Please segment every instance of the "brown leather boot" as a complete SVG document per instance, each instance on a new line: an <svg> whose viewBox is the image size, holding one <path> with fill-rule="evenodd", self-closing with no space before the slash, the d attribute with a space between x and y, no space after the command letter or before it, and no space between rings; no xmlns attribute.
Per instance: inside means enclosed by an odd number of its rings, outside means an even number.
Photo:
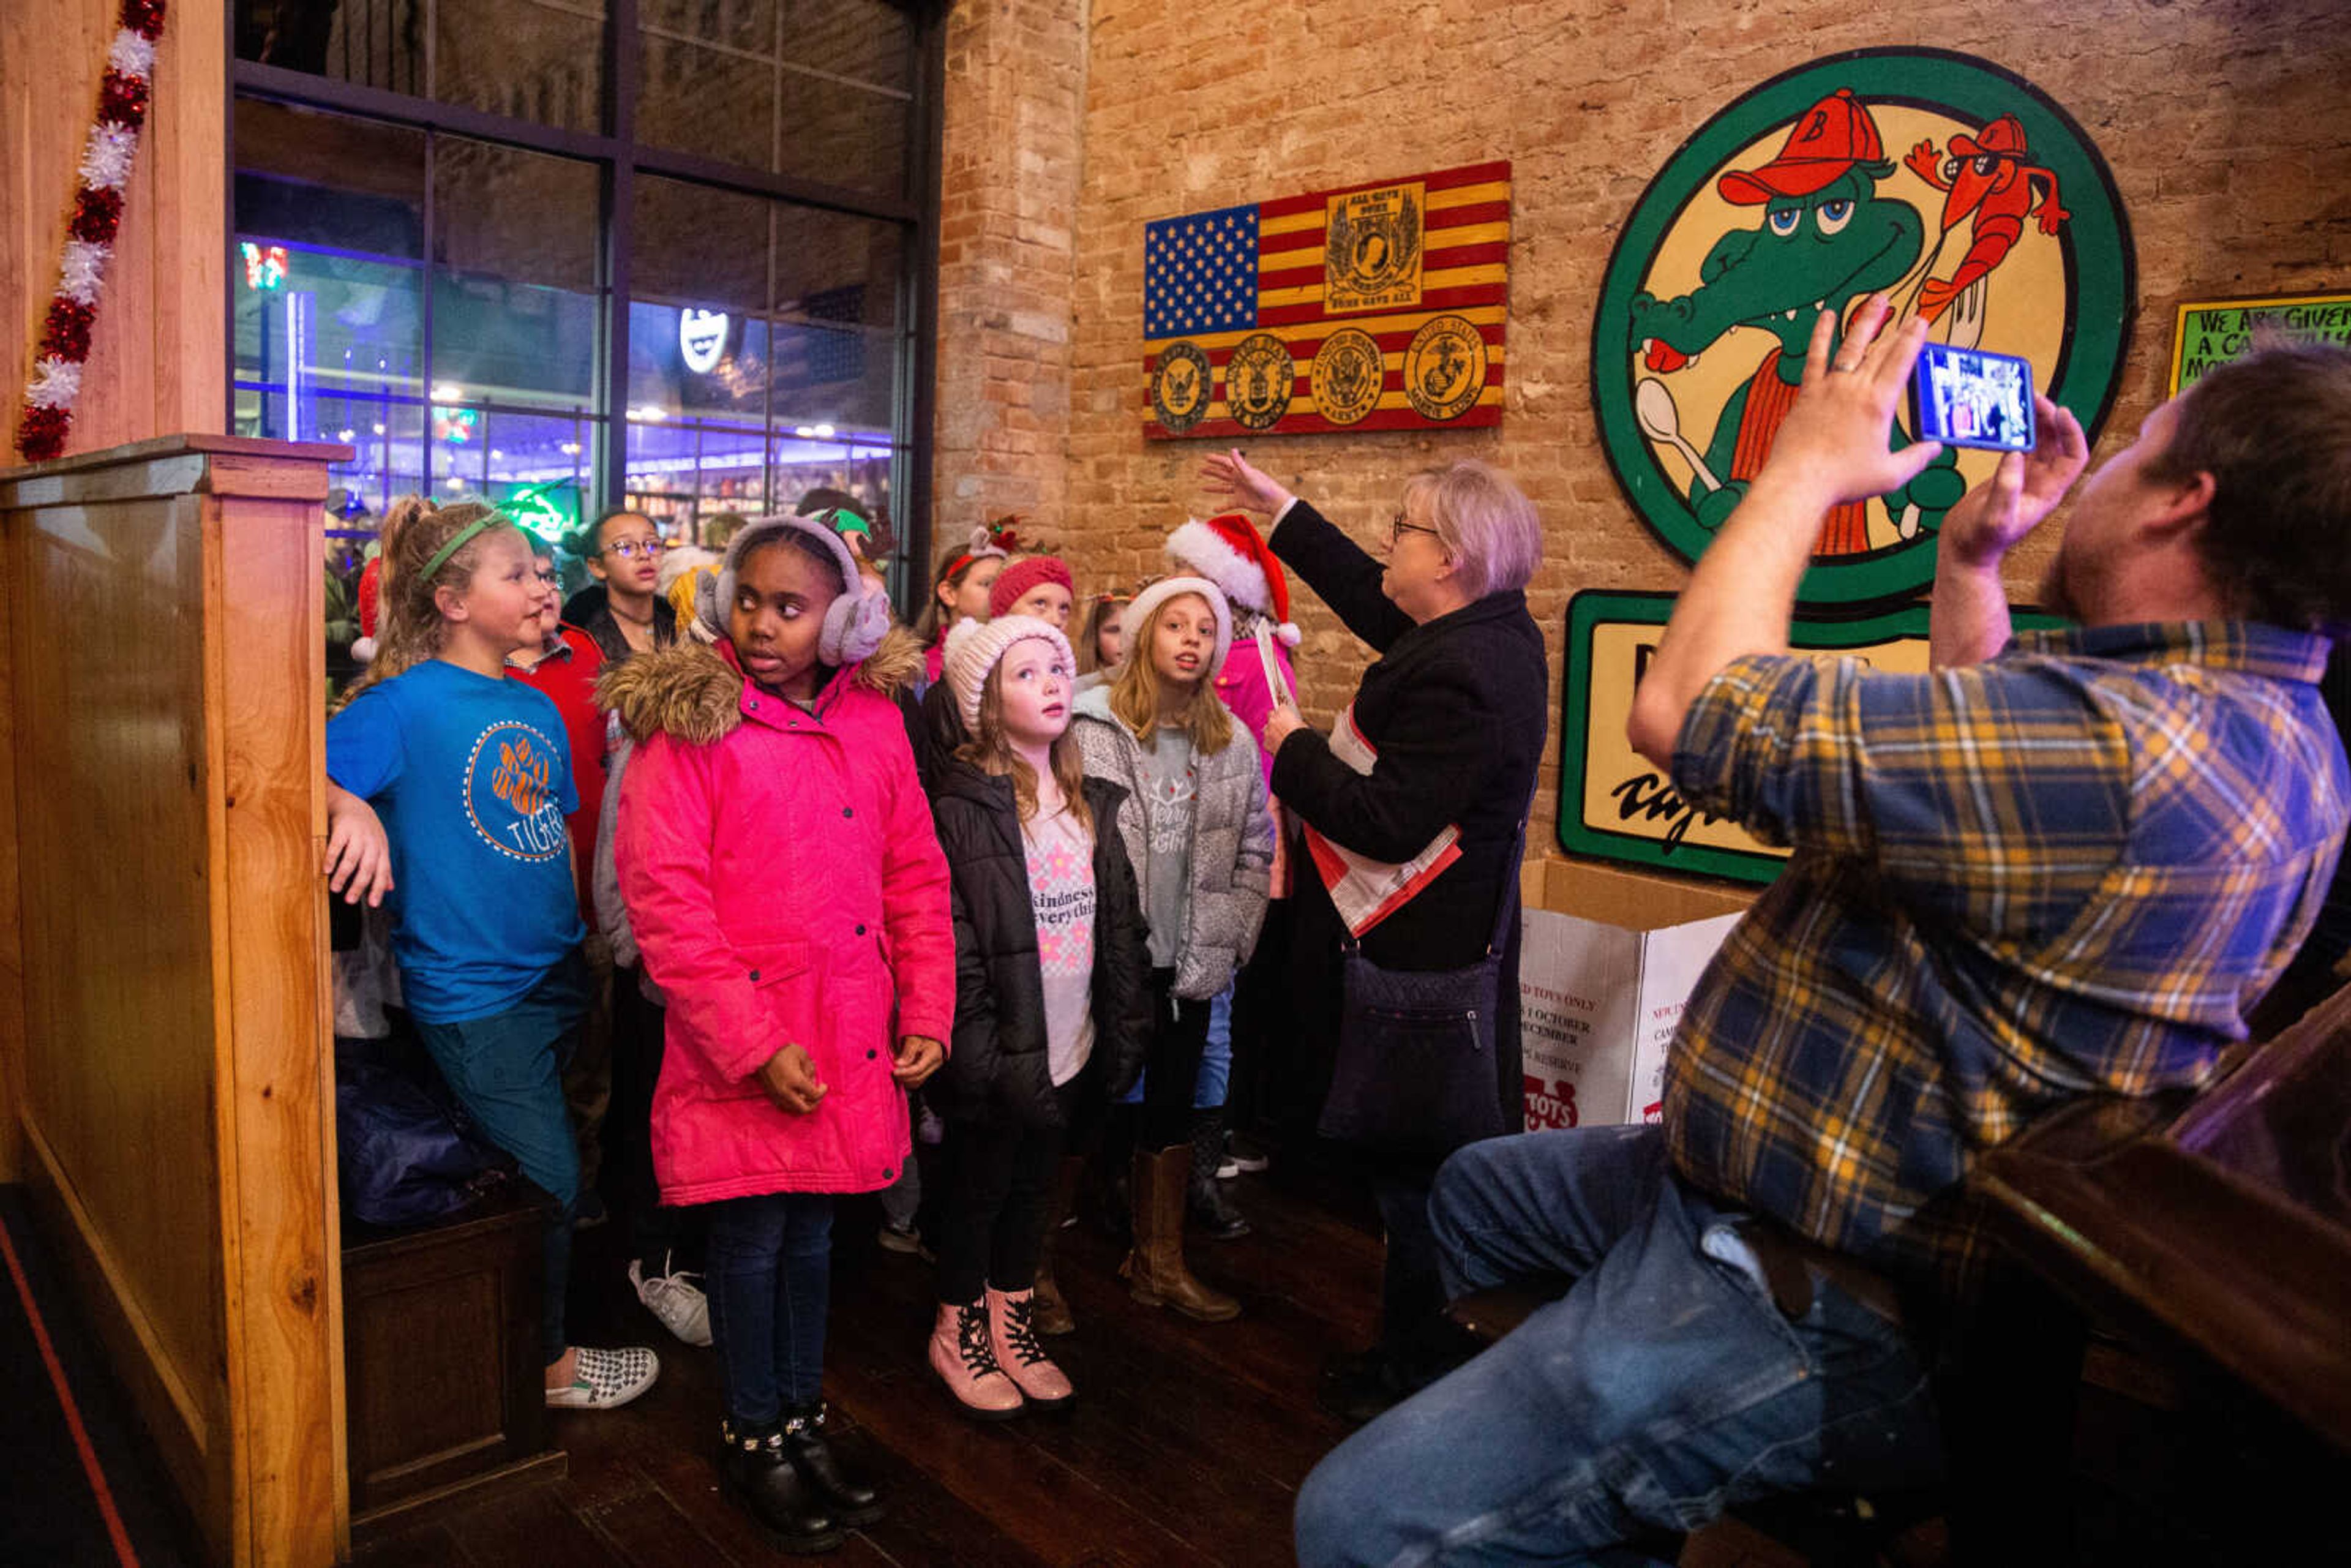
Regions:
<svg viewBox="0 0 2351 1568"><path fill-rule="evenodd" d="M1054 1262L1058 1233L1071 1213L1085 1162L1081 1157L1066 1157L1058 1166L1049 1198L1046 1232L1040 1248L1034 1286L1033 1326L1037 1333L1053 1338L1074 1333L1077 1325L1056 1281Z"/></svg>
<svg viewBox="0 0 2351 1568"><path fill-rule="evenodd" d="M1184 1258L1184 1222L1192 1155L1189 1144L1157 1151L1135 1150L1133 1176L1135 1245L1119 1271L1129 1282L1132 1298L1147 1306L1164 1305L1202 1322L1225 1322L1238 1316L1242 1308L1235 1298L1209 1289L1188 1271Z"/></svg>

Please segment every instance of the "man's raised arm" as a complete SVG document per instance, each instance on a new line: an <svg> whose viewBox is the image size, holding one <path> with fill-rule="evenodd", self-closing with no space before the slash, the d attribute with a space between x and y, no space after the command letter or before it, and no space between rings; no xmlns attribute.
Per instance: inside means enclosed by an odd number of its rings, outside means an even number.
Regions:
<svg viewBox="0 0 2351 1568"><path fill-rule="evenodd" d="M1940 443L1924 442L1889 452L1886 434L1928 327L1917 318L1880 339L1892 308L1880 293L1865 303L1832 361L1836 317L1824 309L1815 324L1798 398L1779 431L1766 465L1692 572L1635 697L1627 735L1635 750L1667 771L1683 721L1706 683L1731 662L1748 654L1783 653L1796 591L1829 510L1836 505L1893 491L1908 483L1941 452Z"/></svg>

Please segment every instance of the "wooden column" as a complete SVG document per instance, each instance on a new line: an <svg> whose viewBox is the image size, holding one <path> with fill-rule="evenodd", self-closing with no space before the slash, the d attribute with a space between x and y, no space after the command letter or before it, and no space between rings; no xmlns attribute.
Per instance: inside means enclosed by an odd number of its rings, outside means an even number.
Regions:
<svg viewBox="0 0 2351 1568"><path fill-rule="evenodd" d="M158 49L152 103L105 281L68 453L94 451L169 432L225 432L228 413L225 29L217 5L174 5ZM14 442L18 409L53 291L109 46L117 32L120 0L5 0L0 5L0 466L16 461Z"/></svg>
<svg viewBox="0 0 2351 1568"><path fill-rule="evenodd" d="M319 868L324 838L323 511L329 465L348 448L176 435L0 475L0 1071L37 1206L216 1563L329 1563L347 1545L329 988Z"/></svg>

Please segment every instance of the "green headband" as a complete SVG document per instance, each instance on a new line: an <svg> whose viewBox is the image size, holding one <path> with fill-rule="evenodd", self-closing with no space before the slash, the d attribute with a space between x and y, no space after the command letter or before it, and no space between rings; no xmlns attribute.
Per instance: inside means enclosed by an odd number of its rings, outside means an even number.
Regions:
<svg viewBox="0 0 2351 1568"><path fill-rule="evenodd" d="M454 554L475 536L492 525L507 521L502 514L493 511L477 519L462 528L430 559L424 567L421 580L429 584L434 577Z"/></svg>
<svg viewBox="0 0 2351 1568"><path fill-rule="evenodd" d="M872 526L869 520L849 508L837 507L832 513L832 525L836 532L845 535L870 535Z"/></svg>

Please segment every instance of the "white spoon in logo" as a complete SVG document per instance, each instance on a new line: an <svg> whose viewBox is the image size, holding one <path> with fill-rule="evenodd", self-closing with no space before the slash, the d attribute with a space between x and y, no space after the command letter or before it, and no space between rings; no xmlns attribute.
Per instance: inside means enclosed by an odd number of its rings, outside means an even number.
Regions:
<svg viewBox="0 0 2351 1568"><path fill-rule="evenodd" d="M1677 406L1669 389L1658 378L1646 377L1636 383L1634 403L1637 422L1645 434L1675 448L1690 466L1696 476L1710 491L1721 489L1721 485L1706 465L1699 452L1679 433Z"/></svg>

